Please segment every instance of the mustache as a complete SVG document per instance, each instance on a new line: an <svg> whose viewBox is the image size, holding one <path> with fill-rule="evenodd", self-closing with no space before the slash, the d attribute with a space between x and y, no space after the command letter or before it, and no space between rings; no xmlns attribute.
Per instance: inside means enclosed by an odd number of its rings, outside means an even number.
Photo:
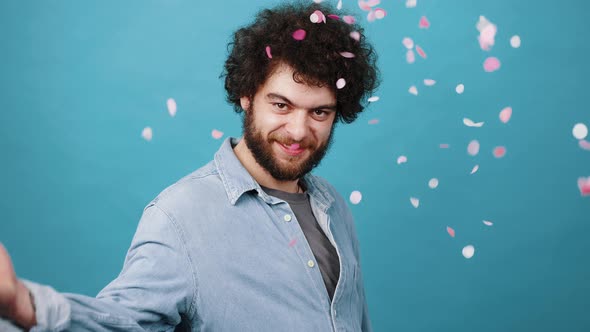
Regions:
<svg viewBox="0 0 590 332"><path fill-rule="evenodd" d="M269 142L275 141L281 144L289 146L290 145L295 144L299 144L300 148L302 149L306 149L314 147L315 145L313 141L309 139L306 139L298 141L291 138L285 135L281 134L272 134L270 135L269 136Z"/></svg>

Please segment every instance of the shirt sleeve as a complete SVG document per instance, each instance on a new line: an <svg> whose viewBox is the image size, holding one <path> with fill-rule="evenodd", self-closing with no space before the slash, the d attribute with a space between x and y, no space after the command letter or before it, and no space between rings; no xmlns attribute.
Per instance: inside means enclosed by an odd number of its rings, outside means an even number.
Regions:
<svg viewBox="0 0 590 332"><path fill-rule="evenodd" d="M155 203L151 203L144 211L126 258L122 271L117 278L108 285L94 298L78 294L60 293L49 287L28 281L24 281L31 292L35 301L37 325L30 331L173 331L183 318L192 316L195 310L196 278L191 260L186 249L182 230L177 221L167 213L160 209Z"/></svg>

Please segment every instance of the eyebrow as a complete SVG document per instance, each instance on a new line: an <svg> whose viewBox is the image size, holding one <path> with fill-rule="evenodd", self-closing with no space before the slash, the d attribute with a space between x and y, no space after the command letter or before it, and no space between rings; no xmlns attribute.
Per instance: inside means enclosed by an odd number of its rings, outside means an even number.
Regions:
<svg viewBox="0 0 590 332"><path fill-rule="evenodd" d="M282 101L287 104L294 105L288 98L279 94L275 93L268 93L266 96L267 99L278 99ZM319 109L335 111L337 110L337 106L333 104L329 104L325 105L321 105L316 107L313 107L314 110Z"/></svg>

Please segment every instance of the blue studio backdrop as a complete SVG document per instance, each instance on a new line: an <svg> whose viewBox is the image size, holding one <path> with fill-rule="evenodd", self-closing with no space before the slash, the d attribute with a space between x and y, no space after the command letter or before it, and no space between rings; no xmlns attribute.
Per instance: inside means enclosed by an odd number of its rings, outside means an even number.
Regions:
<svg viewBox="0 0 590 332"><path fill-rule="evenodd" d="M587 13L590 3L583 1L511 0L417 0L384 0L377 6L387 13L371 22L355 0L343 0L343 5L365 26L367 37L378 50L382 84L364 113L351 125L337 125L334 146L315 173L329 180L350 203L361 243L361 258L373 326L376 331L590 331L590 281L590 198L584 183L590 175L590 153L586 129L590 123L584 83L590 75ZM221 73L232 31L251 21L257 11L278 1L203 1L171 0L85 1L64 0L58 1L0 1L1 60L0 91L2 107L0 114L0 241L8 248L19 276L51 285L61 291L94 295L118 274L144 206L164 188L209 161L225 137L241 135L241 119L226 102ZM489 24L497 28L490 44L490 33Z"/></svg>

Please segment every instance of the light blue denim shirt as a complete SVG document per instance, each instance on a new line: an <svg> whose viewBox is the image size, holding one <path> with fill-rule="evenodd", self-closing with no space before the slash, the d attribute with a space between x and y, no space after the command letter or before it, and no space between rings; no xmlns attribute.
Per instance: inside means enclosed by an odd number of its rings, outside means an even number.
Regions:
<svg viewBox="0 0 590 332"><path fill-rule="evenodd" d="M37 324L31 331L168 331L181 330L204 331L371 331L359 261L359 247L351 213L346 203L333 187L321 178L308 174L304 179L314 215L339 255L341 274L331 303L318 265L292 210L286 202L266 194L239 161L231 148L238 140L227 138L212 161L166 189L145 208L120 275L94 298L76 294L59 293L49 287L26 281L35 299Z"/></svg>

